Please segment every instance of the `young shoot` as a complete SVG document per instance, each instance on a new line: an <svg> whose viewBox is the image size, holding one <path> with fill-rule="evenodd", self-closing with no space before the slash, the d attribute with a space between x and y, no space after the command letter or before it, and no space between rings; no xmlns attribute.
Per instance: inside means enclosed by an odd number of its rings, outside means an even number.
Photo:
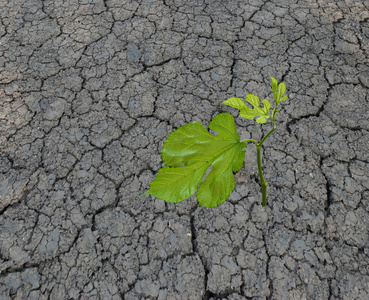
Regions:
<svg viewBox="0 0 369 300"><path fill-rule="evenodd" d="M221 103L239 109L239 116L251 120L255 118L258 124L263 124L270 120L273 128L258 142L253 139L240 140L233 117L230 113L221 113L215 116L209 124L208 128L220 134L212 135L200 122L194 122L181 126L176 130L169 134L162 148L161 156L165 166L159 170L148 191L141 196L150 194L167 202L177 203L184 200L197 193L197 199L199 206L214 207L222 203L229 197L235 186L235 179L233 173L238 171L243 167L247 144L250 142L255 144L257 151L257 161L262 193L262 206L267 206L267 188L268 184L263 177L261 161L261 148L266 139L275 131L276 127L275 121L279 110L278 103L287 100L285 83L279 84L275 78L270 76L275 106L269 115L271 104L267 99L262 100L263 107L260 107L259 98L252 94L246 95L246 102L252 105L253 109L249 108L242 99L235 97L230 98ZM211 165L211 170L203 181L204 175Z"/></svg>

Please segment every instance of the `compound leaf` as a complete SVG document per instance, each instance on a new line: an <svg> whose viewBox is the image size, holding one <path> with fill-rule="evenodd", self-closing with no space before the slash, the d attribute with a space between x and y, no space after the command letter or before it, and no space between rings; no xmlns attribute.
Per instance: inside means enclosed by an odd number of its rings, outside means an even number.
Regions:
<svg viewBox="0 0 369 300"><path fill-rule="evenodd" d="M270 118L270 117L268 113L271 107L270 103L267 99L261 100L264 105L262 109L259 105L259 98L256 96L252 94L248 94L247 96L246 94L246 101L254 106L254 110L247 107L240 110L240 116L244 118L252 120L255 117L260 117L256 119L257 123L261 124L265 123L268 118Z"/></svg>
<svg viewBox="0 0 369 300"><path fill-rule="evenodd" d="M216 135L212 135L199 122L193 122L182 126L170 134L163 145L162 154L162 158L166 166L160 169L154 181L150 184L150 188L144 195L150 194L165 201L177 203L184 200L194 194L199 187L197 198L200 206L211 207L217 206L226 200L234 188L235 184L233 173L238 171L243 165L244 157L246 151L241 149L246 148L246 143L241 142L236 130L233 117L227 113L222 113L214 117L209 125L210 129L220 133ZM212 164L212 169L204 181L202 182L205 173Z"/></svg>
<svg viewBox="0 0 369 300"><path fill-rule="evenodd" d="M283 82L278 85L278 81L274 78L271 75L270 77L272 84L273 96L275 100L276 104L278 104L283 101L287 100L287 96L283 96L283 95L286 91L286 84L284 83ZM277 90L278 88L278 92Z"/></svg>

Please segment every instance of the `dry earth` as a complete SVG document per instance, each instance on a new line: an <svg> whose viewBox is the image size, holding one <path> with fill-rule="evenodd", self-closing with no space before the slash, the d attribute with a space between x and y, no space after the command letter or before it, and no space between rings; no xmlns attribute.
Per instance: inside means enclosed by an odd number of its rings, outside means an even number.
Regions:
<svg viewBox="0 0 369 300"><path fill-rule="evenodd" d="M339 0L291 1L237 0L0 0L0 299L369 299L369 1ZM289 98L279 115L277 131L264 144L264 174L269 183L267 208L261 208L254 145L249 145L244 169L236 175L237 186L227 202L214 209L199 208L194 197L174 206L152 197L136 197L146 190L161 166L160 149L167 135L174 129L188 122L198 121L206 126L215 114L226 111L236 115L236 110L219 104L232 96L242 97L251 92L270 99L271 93L268 72L287 85ZM241 137L259 139L266 131L254 122L237 118L237 127Z"/></svg>

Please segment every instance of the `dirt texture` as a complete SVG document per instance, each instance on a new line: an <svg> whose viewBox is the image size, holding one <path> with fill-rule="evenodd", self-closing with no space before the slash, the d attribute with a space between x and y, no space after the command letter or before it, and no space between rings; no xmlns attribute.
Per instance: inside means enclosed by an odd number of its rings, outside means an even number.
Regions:
<svg viewBox="0 0 369 300"><path fill-rule="evenodd" d="M0 0L0 299L229 299L369 299L369 0L331 0L214 0ZM237 116L236 110L219 103L233 96L242 97L250 92L272 101L269 72L278 80L286 83L289 99L282 104L277 120L277 129L264 144L263 155L264 176L268 183L268 207L262 207L254 144L249 144L244 167L236 176L236 188L227 201L215 209L199 208L194 197L178 204L169 204L151 196L137 197L146 191L162 164L160 151L165 139L171 131L188 122L200 121L205 127L218 112L229 112ZM236 117L236 125L242 139L259 139L272 128Z"/></svg>

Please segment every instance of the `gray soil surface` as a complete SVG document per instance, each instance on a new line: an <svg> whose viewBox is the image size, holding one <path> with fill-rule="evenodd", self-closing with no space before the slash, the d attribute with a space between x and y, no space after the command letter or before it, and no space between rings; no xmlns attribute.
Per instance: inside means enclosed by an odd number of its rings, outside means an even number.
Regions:
<svg viewBox="0 0 369 300"><path fill-rule="evenodd" d="M341 0L272 0L52 0L0 0L0 299L322 299L369 299L369 1ZM194 197L177 204L168 204L151 196L136 197L146 191L162 164L160 151L165 139L171 131L188 122L198 121L206 126L215 114L226 111L238 116L236 110L219 103L233 96L242 97L249 92L272 99L268 70L277 80L286 82L289 97L277 119L277 131L264 143L263 158L264 175L269 184L267 208L260 207L261 193L257 173L255 146L249 145L244 167L236 176L236 188L227 201L215 209L199 208ZM270 128L238 117L236 123L241 139L252 138L259 140Z"/></svg>

